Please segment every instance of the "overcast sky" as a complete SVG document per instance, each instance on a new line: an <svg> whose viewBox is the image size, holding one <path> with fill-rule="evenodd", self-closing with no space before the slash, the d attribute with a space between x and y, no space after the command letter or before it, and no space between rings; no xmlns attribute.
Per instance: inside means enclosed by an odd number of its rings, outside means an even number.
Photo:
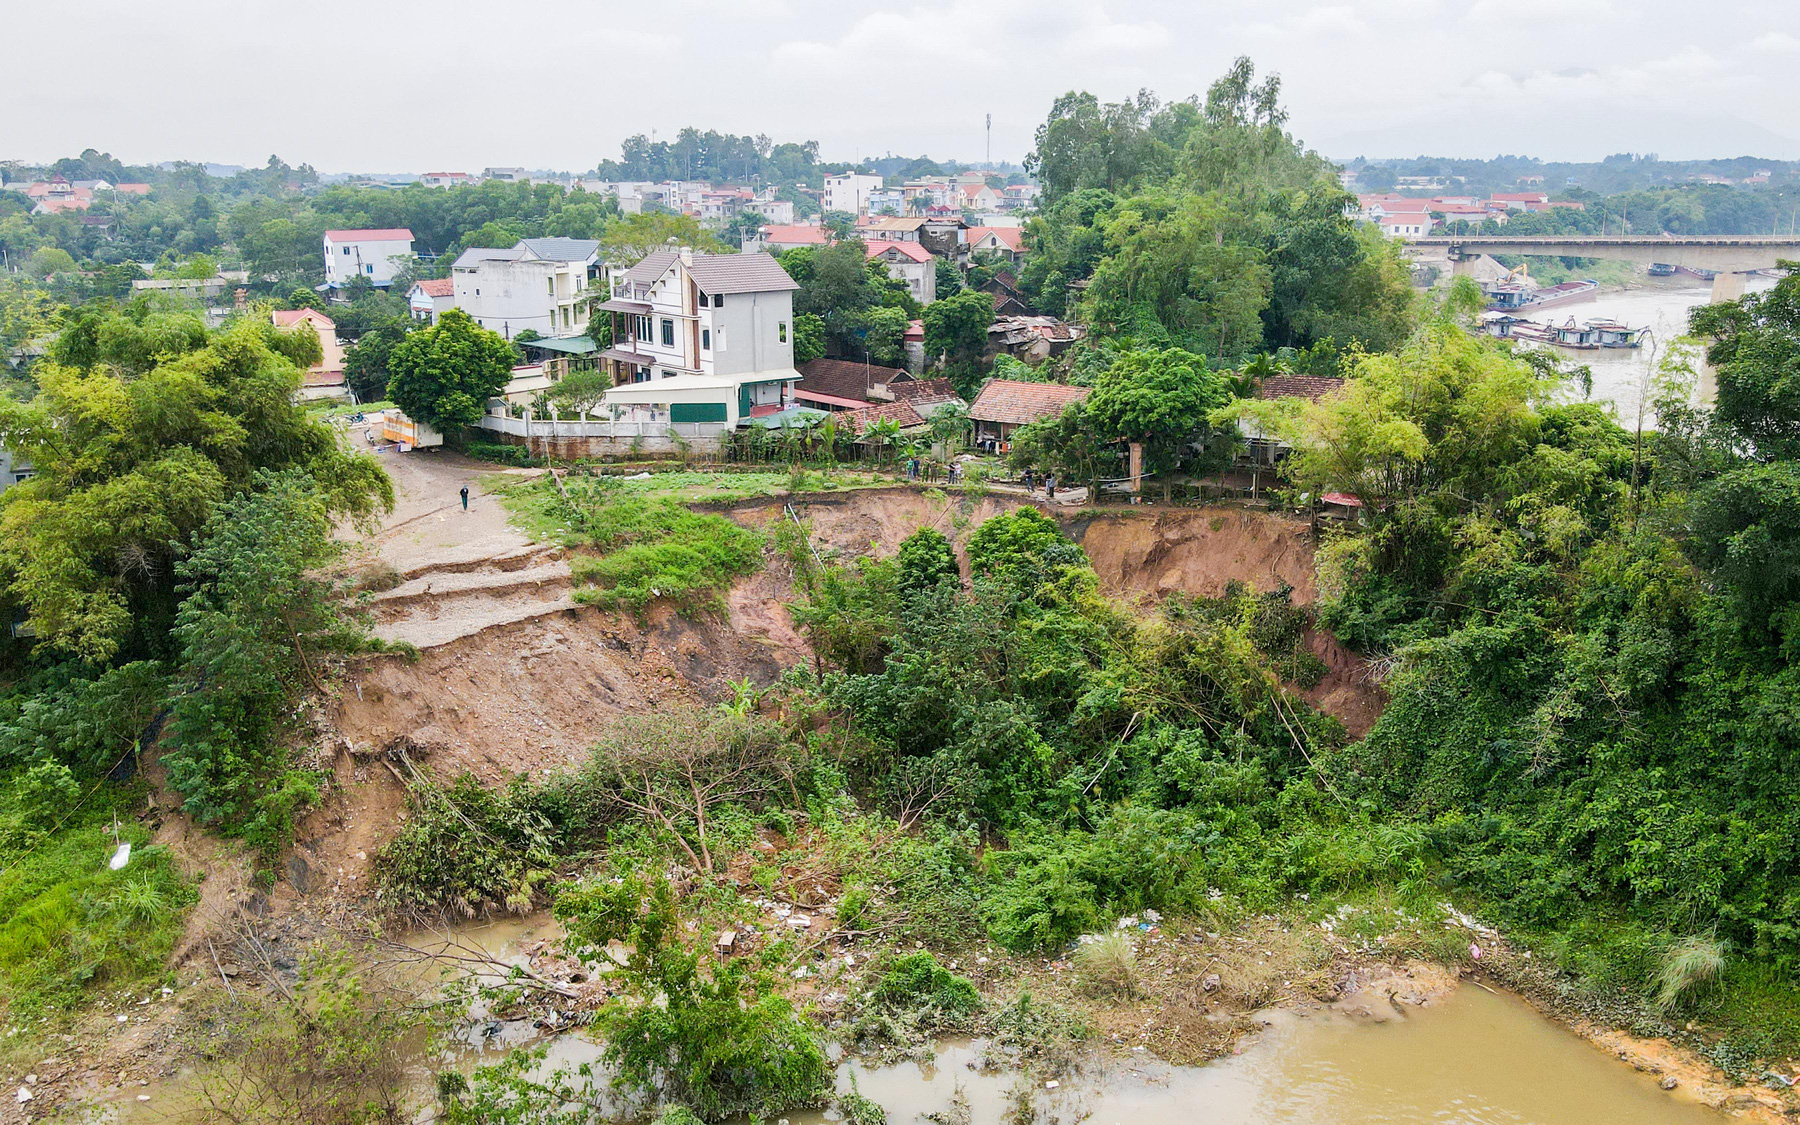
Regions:
<svg viewBox="0 0 1800 1125"><path fill-rule="evenodd" d="M993 158L1021 159L1054 96L1075 87L1115 100L1146 86L1170 100L1201 92L1240 53L1281 74L1295 134L1330 156L1526 154L1583 161L1619 151L1658 152L1667 159L1747 154L1800 159L1800 4L1792 0L1356 0L1341 3L1148 0L709 0L495 3L476 0L283 0L87 0L77 17L61 5L0 0L11 44L0 122L0 159L46 160L94 146L134 163L173 158L259 164L271 153L327 171L471 170L507 165L584 171L637 131L668 138L683 125L820 143L827 160L899 153L982 160L984 114L993 113Z"/></svg>

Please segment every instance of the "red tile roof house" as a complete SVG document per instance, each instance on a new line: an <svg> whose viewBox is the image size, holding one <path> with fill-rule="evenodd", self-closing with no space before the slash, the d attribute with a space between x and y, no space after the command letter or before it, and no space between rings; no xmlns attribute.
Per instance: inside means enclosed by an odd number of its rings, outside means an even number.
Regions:
<svg viewBox="0 0 1800 1125"><path fill-rule="evenodd" d="M911 379L905 370L868 364L854 360L819 358L796 366L801 378L794 391L794 398L806 405L829 411L857 410L873 404L892 401L899 396L889 389L899 381Z"/></svg>
<svg viewBox="0 0 1800 1125"><path fill-rule="evenodd" d="M1010 261L1017 261L1024 253L1022 228L977 226L969 228L965 233L965 248L968 253L990 252L999 254Z"/></svg>
<svg viewBox="0 0 1800 1125"><path fill-rule="evenodd" d="M1085 399L1091 392L1090 388L1054 384L995 379L984 386L969 409L976 444L998 452L1006 452L1016 431L1023 426L1061 413L1068 404Z"/></svg>

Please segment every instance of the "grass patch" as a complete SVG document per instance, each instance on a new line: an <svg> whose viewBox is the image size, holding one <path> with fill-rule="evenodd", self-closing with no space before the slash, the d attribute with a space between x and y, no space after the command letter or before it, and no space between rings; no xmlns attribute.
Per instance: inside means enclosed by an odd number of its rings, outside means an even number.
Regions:
<svg viewBox="0 0 1800 1125"><path fill-rule="evenodd" d="M595 511L586 523L589 540L607 554L577 557L572 564L573 579L588 588L577 591L576 600L605 607L625 607L639 613L656 598L668 598L687 610L698 611L720 609L718 591L739 577L755 572L762 564L763 535L715 514L696 513L671 499L617 502Z"/></svg>
<svg viewBox="0 0 1800 1125"><path fill-rule="evenodd" d="M0 851L0 1019L13 1020L73 1009L97 987L136 992L165 976L165 962L182 927L186 911L199 897L163 848L148 846L149 834L129 813L142 798L142 787L102 787L56 832L23 842L15 835ZM121 871L108 870L108 861L115 851L115 815L119 841L134 845L128 865ZM18 778L8 778L0 793L11 791Z"/></svg>

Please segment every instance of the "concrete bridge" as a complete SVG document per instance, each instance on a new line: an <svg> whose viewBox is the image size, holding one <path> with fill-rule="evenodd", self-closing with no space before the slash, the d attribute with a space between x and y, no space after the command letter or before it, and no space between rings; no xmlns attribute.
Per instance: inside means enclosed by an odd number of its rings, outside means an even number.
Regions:
<svg viewBox="0 0 1800 1125"><path fill-rule="evenodd" d="M1524 255L1592 258L1633 262L1647 266L1658 263L1716 272L1714 300L1730 300L1743 293L1742 273L1775 267L1780 260L1800 261L1800 236L1559 235L1551 236L1515 236L1442 235L1410 238L1406 243L1409 254L1420 258L1447 257L1461 274L1469 263L1484 255Z"/></svg>
<svg viewBox="0 0 1800 1125"><path fill-rule="evenodd" d="M1581 257L1628 261L1646 265L1658 263L1722 272L1744 272L1775 267L1779 260L1800 261L1800 236L1694 236L1648 235L1595 236L1581 235L1537 236L1421 236L1407 241L1408 248L1423 251L1435 248L1454 261L1484 255L1524 255Z"/></svg>

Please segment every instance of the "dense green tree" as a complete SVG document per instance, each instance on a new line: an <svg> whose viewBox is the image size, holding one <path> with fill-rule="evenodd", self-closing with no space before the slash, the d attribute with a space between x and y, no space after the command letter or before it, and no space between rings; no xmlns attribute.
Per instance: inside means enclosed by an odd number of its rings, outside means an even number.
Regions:
<svg viewBox="0 0 1800 1125"><path fill-rule="evenodd" d="M1691 331L1712 340L1706 355L1717 371L1717 419L1737 432L1764 458L1800 459L1800 272L1790 272L1769 291L1747 295L1739 301L1695 307L1691 316Z"/></svg>
<svg viewBox="0 0 1800 1125"><path fill-rule="evenodd" d="M0 570L46 647L96 660L109 659L135 633L143 644L172 611L174 562L217 506L253 487L258 471L305 470L321 489L328 512L363 517L392 502L391 484L373 459L341 450L330 428L310 419L293 401L300 382L298 363L316 361L318 344L249 320L215 335L183 319L144 312L139 320L116 314L97 323L84 320L72 330L95 340L92 362L83 366L52 363L36 369L40 393L28 403L0 399L0 442L35 465L36 476L0 495Z"/></svg>
<svg viewBox="0 0 1800 1125"><path fill-rule="evenodd" d="M345 354L345 375L348 384L362 402L372 402L385 398L389 372L388 363L393 351L416 326L417 322L408 317L394 317L363 330Z"/></svg>
<svg viewBox="0 0 1800 1125"><path fill-rule="evenodd" d="M823 356L825 351L825 325L822 317L809 313L798 313L794 321L794 358L797 365Z"/></svg>
<svg viewBox="0 0 1800 1125"><path fill-rule="evenodd" d="M463 428L474 424L486 409L487 400L504 389L517 358L512 346L497 334L480 326L462 309L444 311L437 325L409 334L388 353L388 395L407 415L448 435L458 435Z"/></svg>
<svg viewBox="0 0 1800 1125"><path fill-rule="evenodd" d="M973 399L979 378L978 367L988 344L988 329L994 321L993 300L987 293L969 291L931 303L923 309L924 345L928 363L941 366L956 382L958 393L968 399Z"/></svg>

